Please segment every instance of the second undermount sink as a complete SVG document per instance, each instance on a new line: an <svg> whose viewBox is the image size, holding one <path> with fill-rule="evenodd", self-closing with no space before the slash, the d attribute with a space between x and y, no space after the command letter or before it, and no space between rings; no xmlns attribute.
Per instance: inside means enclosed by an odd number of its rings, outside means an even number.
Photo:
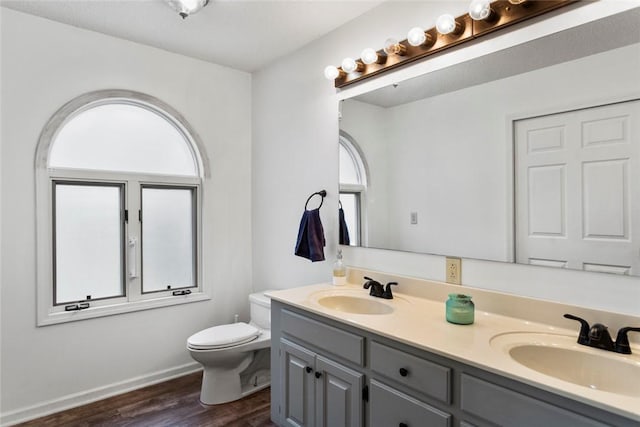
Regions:
<svg viewBox="0 0 640 427"><path fill-rule="evenodd" d="M518 363L542 374L588 388L640 398L640 357L636 355L624 355L597 349L590 348L577 344L575 337L564 335L541 333L517 332L497 335L491 341L491 346L499 350Z"/></svg>
<svg viewBox="0 0 640 427"><path fill-rule="evenodd" d="M343 312L355 314L388 314L393 312L393 307L378 301L370 297L365 297L346 295L329 295L318 298L317 302L324 307Z"/></svg>

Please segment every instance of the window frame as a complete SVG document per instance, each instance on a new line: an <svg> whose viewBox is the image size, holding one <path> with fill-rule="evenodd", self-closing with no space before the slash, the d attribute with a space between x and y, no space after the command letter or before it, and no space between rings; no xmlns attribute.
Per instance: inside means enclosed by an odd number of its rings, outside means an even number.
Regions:
<svg viewBox="0 0 640 427"><path fill-rule="evenodd" d="M199 233L198 221L199 217L197 208L199 200L198 187L194 185L181 185L177 184L171 185L165 183L161 184L156 182L148 184L141 182L139 187L140 199L140 211L143 218L144 214L142 207L143 191L145 188L156 189L169 189L192 190L192 196L191 204L192 214L192 248L194 255L192 267L195 285L191 286L172 287L168 290L154 290L144 291L144 240L142 239L144 224L141 217L139 218L140 232L140 272L142 272L140 289L141 295L149 295L153 294L158 295L163 292L172 292L176 290L198 289L200 281L198 277L198 273L200 264L197 254L199 253L198 249L200 241L198 237Z"/></svg>
<svg viewBox="0 0 640 427"><path fill-rule="evenodd" d="M357 246L367 247L368 237L366 232L367 228L367 214L366 209L367 193L369 181L368 165L361 149L352 136L340 129L339 136L339 146L344 147L354 163L358 176L359 184L351 184L341 183L339 178L339 194L351 194L355 195L357 204L356 209L357 227ZM349 246L356 246L355 242Z"/></svg>
<svg viewBox="0 0 640 427"><path fill-rule="evenodd" d="M202 263L203 253L202 239L203 197L203 186L206 178L210 177L209 164L203 145L198 135L175 109L155 98L138 92L119 90L107 90L87 93L72 100L59 109L50 119L44 128L38 142L35 161L36 195L36 221L37 257L36 274L37 326L42 326L200 301L211 299L210 291L203 281ZM124 209L128 210L128 220L124 225L124 296L91 300L89 309L65 311L65 305L54 305L53 270L54 266L53 251L53 181L104 183L121 183L124 187ZM77 114L95 106L107 103L125 103L148 109L160 115L179 130L191 150L196 166L196 176L166 175L147 173L117 172L71 168L49 168L47 163L50 150L59 130ZM139 274L137 278L130 278L129 241L132 236L141 239L141 230L137 212L133 212L130 207L141 206L142 185L169 187L184 187L193 188L195 197L194 248L196 288L186 295L172 295L175 289L143 294ZM141 255L138 245L135 258L135 271L140 272Z"/></svg>
<svg viewBox="0 0 640 427"><path fill-rule="evenodd" d="M56 200L56 185L63 185L117 187L120 191L119 198L120 206L119 208L121 217L120 220L120 256L121 265L120 276L121 294L107 297L95 298L91 298L91 302L109 299L111 300L126 297L127 292L126 261L126 242L127 228L123 216L127 206L126 199L126 186L124 182L114 181L98 181L59 179L51 179L51 200L52 198L51 211L52 226L51 233L52 243L51 247L52 255L52 269L53 305L55 307L64 306L82 301L74 301L59 302L57 299L57 288L58 284L57 269L57 225L56 221L57 217L56 212L57 207ZM82 300L83 302L90 300Z"/></svg>

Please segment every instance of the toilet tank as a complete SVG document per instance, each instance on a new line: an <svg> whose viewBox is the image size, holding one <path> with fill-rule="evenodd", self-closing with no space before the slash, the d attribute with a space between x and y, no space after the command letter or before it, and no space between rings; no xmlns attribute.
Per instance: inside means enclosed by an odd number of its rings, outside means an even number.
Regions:
<svg viewBox="0 0 640 427"><path fill-rule="evenodd" d="M250 311L251 321L259 327L265 329L270 329L270 298L264 295L264 293L269 291L261 291L263 292L253 293L249 295L250 305Z"/></svg>

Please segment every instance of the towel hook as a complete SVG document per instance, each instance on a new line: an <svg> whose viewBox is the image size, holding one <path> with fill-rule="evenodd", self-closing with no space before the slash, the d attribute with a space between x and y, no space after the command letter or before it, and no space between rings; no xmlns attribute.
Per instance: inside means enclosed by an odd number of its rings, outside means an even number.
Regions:
<svg viewBox="0 0 640 427"><path fill-rule="evenodd" d="M314 197L312 196L318 195L322 197L320 204L317 209L319 209L322 205L324 200L324 196L325 198L327 194L326 190L322 190L318 192L315 192L309 196L305 204L305 210L309 210L307 209L309 201Z"/></svg>

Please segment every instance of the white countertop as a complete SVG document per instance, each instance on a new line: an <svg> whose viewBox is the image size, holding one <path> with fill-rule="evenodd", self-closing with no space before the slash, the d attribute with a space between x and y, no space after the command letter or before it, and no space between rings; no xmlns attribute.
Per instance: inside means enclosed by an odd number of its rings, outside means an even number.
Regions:
<svg viewBox="0 0 640 427"><path fill-rule="evenodd" d="M334 294L350 294L368 297L368 291L357 285L333 286L325 283L266 293L273 299L310 312L389 338L393 340L474 366L614 413L640 421L640 398L593 389L557 379L537 372L518 363L505 353L491 346L489 341L497 335L513 332L530 332L568 335L577 337L577 327L571 330L487 312L476 306L475 321L473 325L457 325L448 323L445 318L445 302L421 298L394 291L394 300L375 299L394 308L392 314L376 315L347 313L324 307L317 302L318 297ZM612 353L606 357L618 357L640 366L640 347L632 345L633 355L626 355L580 346L584 351ZM640 377L637 385L640 389Z"/></svg>

